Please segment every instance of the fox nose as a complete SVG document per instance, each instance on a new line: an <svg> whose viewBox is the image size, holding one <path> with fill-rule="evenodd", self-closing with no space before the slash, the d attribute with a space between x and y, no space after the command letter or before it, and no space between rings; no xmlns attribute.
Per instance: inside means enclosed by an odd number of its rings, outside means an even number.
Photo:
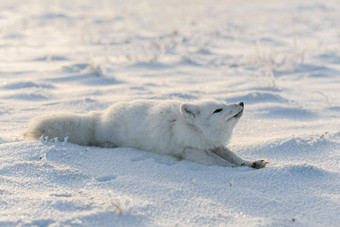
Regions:
<svg viewBox="0 0 340 227"><path fill-rule="evenodd" d="M240 102L239 105L243 107L244 107L244 103L242 102Z"/></svg>

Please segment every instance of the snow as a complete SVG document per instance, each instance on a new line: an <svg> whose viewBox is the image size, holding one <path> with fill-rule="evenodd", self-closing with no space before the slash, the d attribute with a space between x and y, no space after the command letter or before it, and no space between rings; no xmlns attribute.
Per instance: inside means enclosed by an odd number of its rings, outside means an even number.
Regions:
<svg viewBox="0 0 340 227"><path fill-rule="evenodd" d="M0 226L268 226L339 226L340 219L340 6L338 1L303 0L205 1L151 1L67 0L55 1L32 0L28 2L17 0L2 0L0 6ZM25 141L21 135L30 119L36 116L57 112L86 113L93 110L102 110L119 100L150 99L179 99L184 101L206 98L245 103L245 112L237 126L229 147L242 157L252 159L264 158L270 162L266 169L232 168L208 166L161 156L130 148L107 149L74 145L66 142L44 141Z"/></svg>

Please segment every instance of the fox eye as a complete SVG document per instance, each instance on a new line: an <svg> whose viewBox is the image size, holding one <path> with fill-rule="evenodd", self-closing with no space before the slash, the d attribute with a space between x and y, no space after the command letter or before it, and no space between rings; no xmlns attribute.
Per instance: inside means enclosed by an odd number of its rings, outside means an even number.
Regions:
<svg viewBox="0 0 340 227"><path fill-rule="evenodd" d="M221 108L219 108L215 110L213 114L221 112L223 109Z"/></svg>

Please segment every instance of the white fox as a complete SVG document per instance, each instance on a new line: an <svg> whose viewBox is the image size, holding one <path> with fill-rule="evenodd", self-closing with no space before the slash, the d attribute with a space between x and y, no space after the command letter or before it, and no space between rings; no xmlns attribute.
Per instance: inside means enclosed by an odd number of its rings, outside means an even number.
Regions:
<svg viewBox="0 0 340 227"><path fill-rule="evenodd" d="M37 139L44 135L50 138L57 138L61 141L67 136L69 142L81 145L111 148L118 147L129 147L188 160L208 165L218 165L230 167L245 166L256 168L264 168L268 162L264 160L248 161L239 157L226 147L235 126L243 113L244 103L229 104L213 101L199 101L188 103L178 101L150 100L145 101L121 102L113 105L103 112L91 112L87 114L55 114L36 119L30 125L24 136L33 139Z"/></svg>

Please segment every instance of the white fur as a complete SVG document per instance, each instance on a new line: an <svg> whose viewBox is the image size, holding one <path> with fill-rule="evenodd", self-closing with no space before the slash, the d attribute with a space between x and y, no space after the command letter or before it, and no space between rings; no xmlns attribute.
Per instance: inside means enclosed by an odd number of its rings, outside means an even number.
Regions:
<svg viewBox="0 0 340 227"><path fill-rule="evenodd" d="M103 112L93 112L84 115L78 114L57 114L43 117L35 120L24 134L26 138L37 139L42 136L46 136L50 138L57 138L61 141L67 136L69 142L87 146L114 147L131 147L164 155L168 155L209 165L236 166L250 166L256 168L262 168L268 163L264 160L254 161L245 161L226 148L234 127L242 114L243 108L241 104L228 104L212 101L202 101L190 103L184 103L177 101L165 101L153 100L146 101L121 102L113 105Z"/></svg>

